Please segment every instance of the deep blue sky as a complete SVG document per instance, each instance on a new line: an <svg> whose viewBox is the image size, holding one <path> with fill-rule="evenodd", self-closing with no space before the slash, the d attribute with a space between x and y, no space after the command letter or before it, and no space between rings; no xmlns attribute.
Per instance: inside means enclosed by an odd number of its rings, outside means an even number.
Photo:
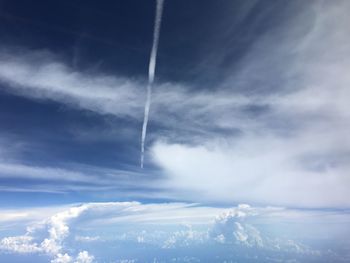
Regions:
<svg viewBox="0 0 350 263"><path fill-rule="evenodd" d="M320 174L327 174L330 169L342 178L333 185L343 185L346 163L349 157L347 146L339 147L347 117L342 103L327 95L330 86L335 87L342 98L344 79L332 84L338 78L327 76L324 72L340 72L347 62L337 58L346 58L345 18L336 20L332 17L342 18L341 8L334 7L333 14L325 15L327 4L321 1L171 1L165 2L158 54L155 84L147 139L146 170L139 169L141 126L155 11L155 1L7 1L3 0L0 6L1 61L0 92L0 134L2 170L1 183L1 203L8 206L8 197L15 203L25 205L42 203L92 200L137 199L181 200L206 202L220 204L247 202L259 204L273 203L292 206L341 207L347 204L342 193L332 201L320 198L318 192L310 194L317 180L310 179L304 189L304 178L316 178ZM306 193L302 200L277 191L270 197L268 188L285 187L283 182L289 182L294 186L286 191ZM257 194L239 194L231 197L229 189L219 190L223 186L251 190L242 178L246 178L255 188ZM274 176L282 173L289 179L280 179L282 185L276 186ZM69 172L82 173L85 179L70 179ZM207 157L218 166L200 169L203 164L209 164ZM218 186L213 181L217 173L223 175ZM320 184L326 187L329 182L325 175Z"/></svg>
<svg viewBox="0 0 350 263"><path fill-rule="evenodd" d="M94 1L1 1L0 32L2 40L2 47L17 49L24 48L28 51L43 50L53 53L56 58L76 71L91 72L97 71L112 75L117 74L129 78L146 79L149 55L152 39L154 8L154 1L106 1L102 3ZM20 150L16 155L22 162L30 165L64 167L70 164L79 164L118 169L137 169L139 156L139 146L141 121L121 119L111 115L102 115L86 110L74 109L51 100L39 100L25 97L9 92L5 83L1 83L0 110L1 136L6 138L7 147L14 148L18 145L31 145ZM243 56L255 39L267 29L276 26L274 21L281 18L286 7L285 3L278 4L271 9L268 5L257 3L248 13L244 19L240 20L241 12L250 7L243 1L237 1L234 5L227 1L167 1L165 5L158 58L157 79L162 82L170 81L190 84L193 90L215 89L228 67L232 67ZM23 179L1 179L4 186L25 186L32 183ZM20 198L19 203L36 202L35 193L25 194L15 192L16 198ZM88 134L106 133L94 140L85 139L73 133L78 130ZM120 139L118 131L130 127L132 133ZM159 129L167 131L167 127L157 127L150 122L149 134ZM264 20L260 16L261 12L272 12L273 16L265 15ZM15 197L12 193L2 192L3 196ZM232 16L237 19L236 25L232 27ZM31 199L21 199L22 195ZM220 57L224 52L226 57Z"/></svg>
<svg viewBox="0 0 350 263"><path fill-rule="evenodd" d="M153 1L106 1L102 4L93 1L58 1L37 1L33 3L24 1L2 1L1 10L1 25L2 46L15 48L24 47L31 50L47 50L54 53L62 61L78 71L88 71L96 68L105 73L145 79L147 70L152 37L154 9ZM297 4L278 3L271 7L267 4L257 3L242 21L238 21L236 26L232 27L232 20L238 20L247 7L244 1L237 1L233 4L225 0L218 3L211 1L168 1L165 5L158 59L157 77L161 81L189 82L195 90L208 88L215 89L226 69L235 65L245 54L249 47L265 30L277 27L276 21L286 19L283 12L286 8ZM1 112L5 127L1 132L9 132L13 135L18 134L19 138L45 140L45 134L49 137L47 143L52 139L73 139L67 135L67 129L76 126L92 129L96 127L114 127L121 120L113 120L113 116L99 116L92 113L70 110L58 103L29 100L7 93L3 87L1 99ZM78 151L81 146L73 147L74 141L62 144L60 140L51 150L60 152L59 145L66 147L69 145ZM84 162L84 155L91 156L92 152L83 150L85 154L72 154L68 158L77 158ZM101 161L111 155L98 151L99 145L94 145L102 158L94 155L95 162ZM129 146L127 151L139 146L138 143ZM225 58L220 58L220 53L225 53ZM117 163L114 156L111 165ZM102 148L106 151L106 146L101 143ZM61 155L69 154L72 149ZM137 126L141 123L129 123ZM115 148L115 144L107 147ZM89 158L88 163L94 160Z"/></svg>

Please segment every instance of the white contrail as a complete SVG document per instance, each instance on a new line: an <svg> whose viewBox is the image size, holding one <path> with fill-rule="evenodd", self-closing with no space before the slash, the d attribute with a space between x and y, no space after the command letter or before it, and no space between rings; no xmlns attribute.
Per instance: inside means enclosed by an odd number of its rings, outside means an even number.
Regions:
<svg viewBox="0 0 350 263"><path fill-rule="evenodd" d="M157 0L156 13L154 28L152 49L150 56L148 75L147 96L145 106L144 114L144 118L142 130L141 145L141 168L143 168L144 160L144 155L145 141L148 121L149 117L149 113L151 101L151 95L155 72L156 60L158 46L160 29L162 16L163 4L164 0Z"/></svg>

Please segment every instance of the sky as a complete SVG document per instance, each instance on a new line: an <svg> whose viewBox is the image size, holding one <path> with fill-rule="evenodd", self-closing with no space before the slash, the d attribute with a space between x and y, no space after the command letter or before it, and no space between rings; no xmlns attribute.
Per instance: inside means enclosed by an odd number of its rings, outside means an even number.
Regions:
<svg viewBox="0 0 350 263"><path fill-rule="evenodd" d="M90 263L95 262L289 262L349 262L350 196L350 142L348 138L350 127L349 89L350 49L350 2L343 0L326 1L240 0L164 0L144 155L144 168L140 167L141 136L147 92L149 65L153 39L157 0L80 1L41 1L0 0L0 262Z"/></svg>

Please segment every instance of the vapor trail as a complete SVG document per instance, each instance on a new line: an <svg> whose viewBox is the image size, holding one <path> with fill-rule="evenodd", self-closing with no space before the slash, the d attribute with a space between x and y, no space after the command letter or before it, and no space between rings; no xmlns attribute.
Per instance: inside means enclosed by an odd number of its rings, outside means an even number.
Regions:
<svg viewBox="0 0 350 263"><path fill-rule="evenodd" d="M155 72L157 52L158 46L160 29L161 23L163 6L164 0L157 0L156 10L156 14L154 27L152 48L150 56L148 75L147 96L145 105L144 114L144 118L142 130L141 145L141 168L143 168L144 160L144 155L145 141L148 121L149 117L149 113L151 101L152 86L153 86Z"/></svg>

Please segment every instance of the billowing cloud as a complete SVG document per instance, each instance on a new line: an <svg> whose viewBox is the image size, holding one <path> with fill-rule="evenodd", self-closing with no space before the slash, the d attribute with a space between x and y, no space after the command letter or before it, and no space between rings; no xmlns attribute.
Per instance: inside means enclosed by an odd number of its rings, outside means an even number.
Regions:
<svg viewBox="0 0 350 263"><path fill-rule="evenodd" d="M41 252L41 250L39 246L38 248L38 244L33 242L33 237L26 235L22 235L24 236L7 237L2 239L0 245L1 243L1 249L15 252L20 253L30 253Z"/></svg>
<svg viewBox="0 0 350 263"><path fill-rule="evenodd" d="M310 156L308 162L315 162L315 167L307 167L304 162L305 157L300 147L306 146L299 141L284 141L268 138L247 137L230 146L219 143L212 146L204 147L200 146L196 147L176 144L159 143L154 146L153 151L154 161L163 168L167 177L162 183L164 187L189 200L206 201L214 200L224 202L248 202L283 205L314 206L349 206L348 191L349 180L347 175L348 165L344 164L332 167L331 164L322 163L318 164L317 156ZM334 194L326 197L324 193L333 188Z"/></svg>
<svg viewBox="0 0 350 263"><path fill-rule="evenodd" d="M137 202L111 202L109 203L89 203L71 207L69 209L61 211L28 227L25 235L20 236L6 237L0 240L0 247L2 250L19 253L45 253L53 257L51 263L64 262L73 262L73 257L68 253L63 245L65 240L70 234L70 226L72 222L80 217L84 220L84 216L90 221L94 222L94 225L102 224L103 225L108 224L138 222L146 221L147 222L160 222L167 223L179 220L179 212L183 212L180 216L185 220L194 220L198 219L199 224L203 220L208 221L218 209L203 208L199 207L197 208L190 205L178 203L170 204L155 204L143 205ZM95 258L86 251L80 251L76 257L76 263L90 263ZM43 229L47 231L47 235L42 235ZM201 210L205 211L205 214L201 215Z"/></svg>
<svg viewBox="0 0 350 263"><path fill-rule="evenodd" d="M50 217L45 223L41 223L36 226L27 229L27 233L23 236L13 237L9 237L2 239L0 243L2 249L15 252L24 253L33 253L37 252L46 253L53 256L54 258L51 262L55 263L64 262L71 262L71 257L66 253L62 254L62 243L65 238L69 235L69 230L68 221L78 217L83 211L88 208L85 206L81 206L79 207L73 207L68 210L58 213ZM42 229L44 224L47 226L48 235L49 236L39 243L34 241L33 234L40 229Z"/></svg>
<svg viewBox="0 0 350 263"><path fill-rule="evenodd" d="M235 89L235 85L240 87L238 95L249 98L244 106L240 105L235 109L227 107L225 111L219 107L210 109L205 117L193 118L193 121L206 120L208 124L219 123L231 128L236 127L241 133L228 132L200 138L200 143L175 142L167 138L158 141L153 147L154 162L163 170L167 177L163 184L170 189L175 189L176 195L193 200L215 200L221 202L231 201L299 206L334 207L350 206L348 190L350 184L349 175L349 155L350 145L347 136L350 120L348 105L350 80L346 70L350 67L349 28L349 18L345 10L349 10L349 2L339 0L335 6L324 2L305 6L304 11L292 18L288 19L286 24L280 27L284 30L268 33L256 41L248 54L240 63L241 67L225 82L226 86ZM187 114L191 115L200 111L196 107ZM282 73L283 81L272 73ZM214 119L211 113L220 112ZM212 101L216 101L217 97L213 94ZM331 190L332 195L323 195ZM305 24L310 25L306 31ZM242 96L250 92L250 96ZM208 108L212 105L209 101Z"/></svg>
<svg viewBox="0 0 350 263"><path fill-rule="evenodd" d="M90 255L89 254L87 251L82 251L81 253L80 251L77 257L75 262L78 263L92 263L94 259L94 256Z"/></svg>
<svg viewBox="0 0 350 263"><path fill-rule="evenodd" d="M246 222L249 217L260 216L258 210L248 205L239 205L239 206L223 213L215 218L215 222L209 232L209 236L217 242L219 243L226 244L240 245L249 247L260 248L271 250L285 251L310 254L320 254L320 252L309 248L290 239L282 240L284 239L273 239L265 236L260 232L258 228Z"/></svg>
<svg viewBox="0 0 350 263"><path fill-rule="evenodd" d="M175 203L143 204L136 202L110 202L108 203L87 203L66 208L59 207L57 212L47 218L37 219L36 223L30 223L24 235L3 237L0 241L0 250L7 253L36 254L43 254L48 256L52 263L59 262L81 263L102 262L107 259L99 253L99 249L102 245L105 251L113 252L116 259L122 259L128 255L135 255L141 251L148 251L144 256L152 257L151 251L162 251L167 254L180 250L209 247L215 257L216 250L228 249L228 252L232 250L253 249L250 253L258 249L267 253L287 253L316 258L323 256L327 258L334 256L333 252L321 253L295 240L291 237L286 238L267 231L264 225L274 226L274 220L280 222L288 219L295 224L297 214L305 223L305 218L312 217L312 225L315 221L315 217L323 220L329 215L335 216L334 212L319 211L319 216L316 211L294 210L296 211L275 207L254 207L247 205L241 205L231 208L216 208L200 206L195 204ZM341 213L342 220L349 220L349 216ZM336 217L328 218L325 223L333 222ZM133 248L129 252L131 243ZM115 250L116 245L119 249Z"/></svg>
<svg viewBox="0 0 350 263"><path fill-rule="evenodd" d="M56 258L52 260L51 259L51 263L70 263L72 260L71 256L70 256L67 254L66 253L64 254L58 253L60 254L57 254Z"/></svg>

